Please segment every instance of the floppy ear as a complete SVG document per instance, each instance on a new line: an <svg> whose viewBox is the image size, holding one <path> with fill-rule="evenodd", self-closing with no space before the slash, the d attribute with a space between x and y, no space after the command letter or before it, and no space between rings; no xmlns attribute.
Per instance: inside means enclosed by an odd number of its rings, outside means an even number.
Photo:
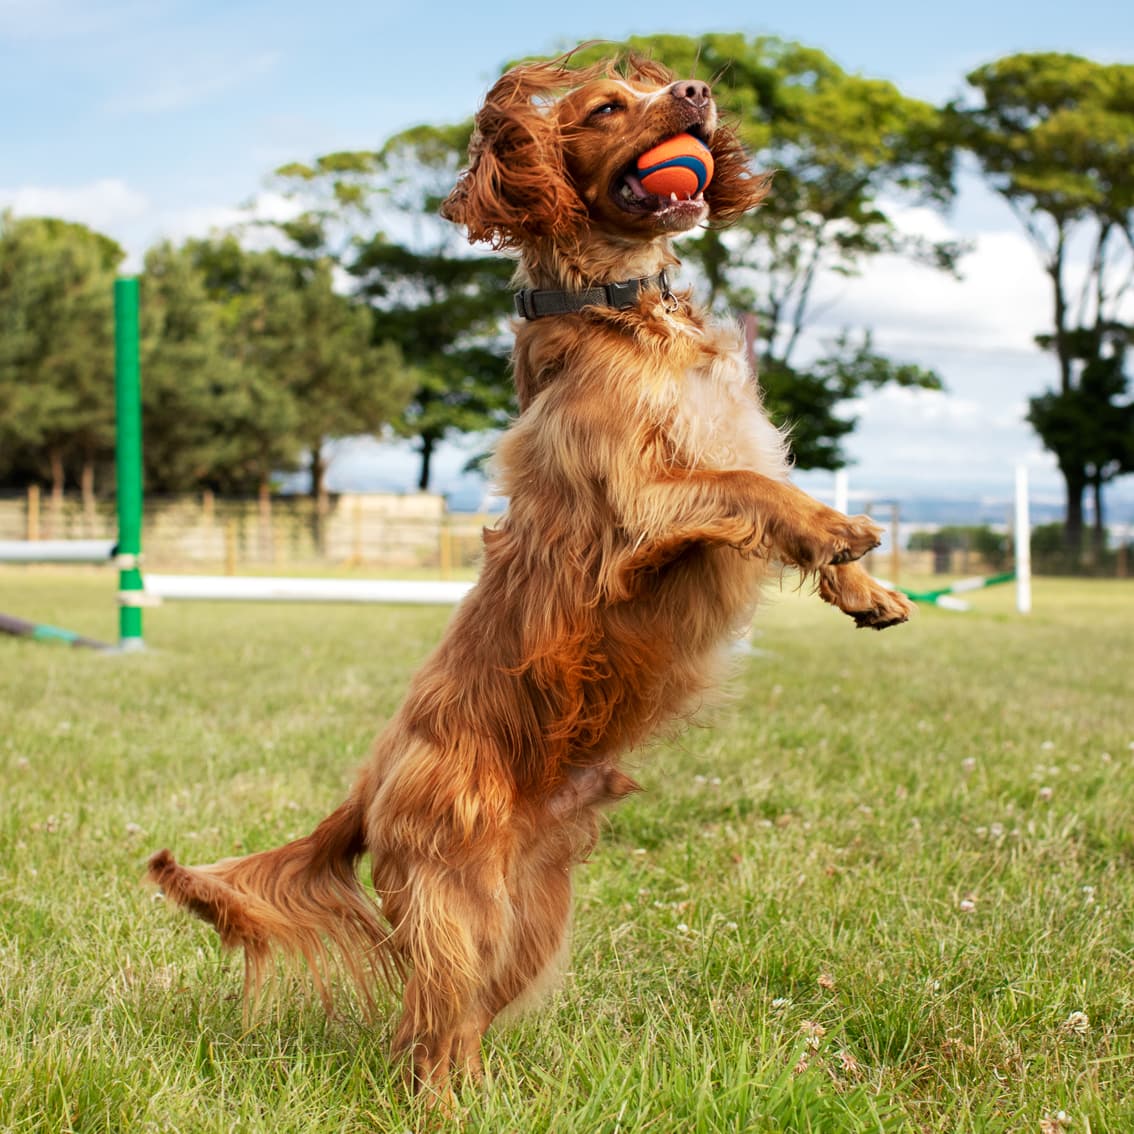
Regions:
<svg viewBox="0 0 1134 1134"><path fill-rule="evenodd" d="M714 132L709 143L714 162L714 176L703 193L710 209L710 221L715 225L725 226L734 222L761 203L769 191L774 174L757 174L752 171L749 157L735 131L729 125L720 125Z"/></svg>
<svg viewBox="0 0 1134 1134"><path fill-rule="evenodd" d="M557 121L546 105L552 95L587 79L587 71L567 70L558 61L518 66L501 77L489 92L475 120L475 129L469 150L469 166L442 205L441 216L467 226L469 242L485 241L497 249L516 247L532 236L558 238L575 229L585 218L585 208L568 179Z"/></svg>

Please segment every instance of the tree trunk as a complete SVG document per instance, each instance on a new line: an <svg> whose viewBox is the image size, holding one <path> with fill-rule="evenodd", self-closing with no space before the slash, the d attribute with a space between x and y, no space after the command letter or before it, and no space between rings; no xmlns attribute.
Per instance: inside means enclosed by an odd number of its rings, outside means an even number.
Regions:
<svg viewBox="0 0 1134 1134"><path fill-rule="evenodd" d="M260 482L258 493L258 503L260 556L263 561L274 562L274 541L273 532L270 482L266 476Z"/></svg>
<svg viewBox="0 0 1134 1134"><path fill-rule="evenodd" d="M57 539L64 538L63 521L65 481L65 472L62 449L56 447L50 447L48 457L52 484L51 501L51 526L50 537Z"/></svg>
<svg viewBox="0 0 1134 1134"><path fill-rule="evenodd" d="M1094 511L1092 534L1092 546L1094 562L1098 564L1102 562L1105 545L1105 526L1103 496L1103 481L1101 477L1094 477L1091 483Z"/></svg>
<svg viewBox="0 0 1134 1134"><path fill-rule="evenodd" d="M323 454L321 445L313 445L310 449L309 469L310 479L310 496L316 500L325 493L325 477L327 464Z"/></svg>
<svg viewBox="0 0 1134 1134"><path fill-rule="evenodd" d="M431 475L431 462L437 439L431 434L422 434L420 440L421 444L419 450L421 457L420 473L418 481L418 490L422 492L428 492Z"/></svg>
<svg viewBox="0 0 1134 1134"><path fill-rule="evenodd" d="M80 479L82 508L84 519L85 535L90 536L96 535L96 526L95 471L93 455L85 454L82 462Z"/></svg>
<svg viewBox="0 0 1134 1134"><path fill-rule="evenodd" d="M321 444L311 446L310 469L311 485L310 492L314 502L313 517L313 535L316 552L320 557L326 554L326 518L329 509L325 481L327 466Z"/></svg>
<svg viewBox="0 0 1134 1134"><path fill-rule="evenodd" d="M1079 471L1062 470L1066 487L1065 544L1069 565L1078 565L1081 556L1083 536L1083 496L1086 486L1086 479Z"/></svg>
<svg viewBox="0 0 1134 1134"><path fill-rule="evenodd" d="M1063 276L1065 248L1065 234L1060 224L1056 250L1048 267L1048 271L1053 284L1054 317L1054 344L1060 375L1060 391L1066 395L1072 388L1073 374L1071 350L1067 335L1067 302L1064 290Z"/></svg>

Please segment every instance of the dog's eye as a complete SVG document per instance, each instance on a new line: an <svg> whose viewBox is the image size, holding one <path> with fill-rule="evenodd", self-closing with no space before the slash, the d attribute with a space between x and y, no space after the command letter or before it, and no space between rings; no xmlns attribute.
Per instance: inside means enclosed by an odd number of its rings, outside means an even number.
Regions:
<svg viewBox="0 0 1134 1134"><path fill-rule="evenodd" d="M603 104L591 111L588 117L592 118L611 115L624 109L623 105L616 101L612 101Z"/></svg>

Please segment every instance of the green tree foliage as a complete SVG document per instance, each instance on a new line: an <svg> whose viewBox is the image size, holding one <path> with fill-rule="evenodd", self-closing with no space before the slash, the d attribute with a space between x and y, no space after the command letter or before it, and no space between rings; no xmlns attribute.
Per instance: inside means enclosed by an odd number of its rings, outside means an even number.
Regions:
<svg viewBox="0 0 1134 1134"><path fill-rule="evenodd" d="M1083 543L1083 494L1089 486L1095 491L1096 550L1103 530L1102 484L1130 470L1134 412L1129 403L1123 362L1132 331L1119 317L1134 278L1134 64L1103 64L1064 53L1015 54L978 68L968 75L973 98L950 107L955 135L977 158L987 182L1012 208L1039 253L1052 287L1052 329L1036 340L1056 356L1058 385L1032 400L1029 419L1057 460L1067 489L1065 536L1068 552L1076 557Z"/></svg>
<svg viewBox="0 0 1134 1134"><path fill-rule="evenodd" d="M242 317L245 296L212 294L200 259L212 252L221 257L228 251L238 265L244 256L236 245L191 242L179 248L164 243L146 253L142 310L143 423L146 482L149 491L172 492L205 486L221 492L246 492L267 486L273 473L298 467L300 457L299 408L290 390L258 357L263 328Z"/></svg>
<svg viewBox="0 0 1134 1134"><path fill-rule="evenodd" d="M622 46L662 59L679 73L722 73L717 93L762 165L780 170L769 206L727 233L709 231L684 246L705 277L712 306L756 316L756 349L770 408L778 420L791 422L797 462L803 467L836 467L844 461L838 441L854 427L845 403L865 389L891 383L940 389L938 376L921 367L893 362L874 349L868 332L843 333L822 358L800 366L795 352L812 316L812 289L820 270L854 275L869 256L896 252L949 268L960 251L955 245L934 245L902 234L882 201L903 194L942 200L951 192L951 150L940 142L939 112L927 104L906 98L889 83L846 74L821 52L774 39L712 34L699 40L674 35L632 39ZM281 227L303 254L333 255L375 307L375 339L396 342L418 377L417 389L395 428L419 442L422 487L428 484L431 455L444 436L501 426L513 408L501 322L510 310L509 263L498 256L477 256L435 217L463 162L472 122L449 127L423 126L403 132L377 151L329 154L309 164L293 163L277 171L304 211ZM576 54L580 64L612 51L606 43Z"/></svg>
<svg viewBox="0 0 1134 1134"><path fill-rule="evenodd" d="M372 344L369 310L335 291L330 261L245 249L232 237L189 241L179 248L161 244L147 255L143 295L144 451L150 490L175 491L202 484L227 492L265 491L273 474L307 464L314 496L323 493L328 439L382 430L405 404L410 381L395 347Z"/></svg>
<svg viewBox="0 0 1134 1134"><path fill-rule="evenodd" d="M940 377L921 366L894 362L874 349L868 329L846 330L817 357L803 362L800 347L815 319L814 288L822 272L853 278L873 255L896 254L951 271L963 249L955 243L933 243L901 232L893 216L897 200L945 202L952 194L952 150L942 139L940 112L930 104L905 96L891 83L847 73L821 51L771 37L748 38L738 34L712 34L697 38L674 36L633 37L623 46L664 62L678 74L711 76L722 114L738 129L760 168L777 171L770 195L760 210L726 231L711 229L682 244L682 255L700 268L712 307L747 317L752 352L772 417L791 425L793 450L799 467L838 468L845 461L839 442L856 424L846 413L846 402L866 390L889 384L940 389ZM610 52L606 44L579 54L582 63Z"/></svg>
<svg viewBox="0 0 1134 1134"><path fill-rule="evenodd" d="M503 426L514 407L507 365L508 343L501 333L501 321L511 308L510 265L499 257L475 255L464 246L457 231L436 216L440 203L454 182L466 152L471 123L451 127L421 126L395 136L378 151L326 155L309 165L295 163L276 171L304 211L281 226L300 254L329 256L356 280L356 292L372 305L374 342L396 344L413 378L413 391L403 411L392 422L399 435L415 439L421 459L418 487L428 489L433 455L439 442L456 433L473 433Z"/></svg>
<svg viewBox="0 0 1134 1134"><path fill-rule="evenodd" d="M112 283L123 253L114 241L82 225L51 218L16 219L5 213L0 216L0 466L18 463L49 479L54 495L61 496L67 479L77 475L88 498L93 492L95 467L112 446L114 424Z"/></svg>
<svg viewBox="0 0 1134 1134"><path fill-rule="evenodd" d="M206 292L219 306L223 328L231 351L247 375L244 387L250 413L266 432L261 467L272 468L278 455L265 450L277 427L306 453L312 496L322 495L327 464L326 443L331 438L381 431L399 413L409 393L411 378L394 344L373 343L369 309L335 290L332 260L326 257L290 256L276 251L248 252L232 237L219 241L193 241L186 247L202 275ZM256 428L250 425L247 437L256 438Z"/></svg>

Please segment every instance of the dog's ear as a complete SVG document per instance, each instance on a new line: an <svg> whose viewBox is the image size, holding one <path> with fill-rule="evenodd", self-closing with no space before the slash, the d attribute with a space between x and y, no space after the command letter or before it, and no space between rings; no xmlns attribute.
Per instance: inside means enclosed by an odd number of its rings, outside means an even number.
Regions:
<svg viewBox="0 0 1134 1134"><path fill-rule="evenodd" d="M751 168L751 159L734 130L726 124L721 124L714 132L709 143L714 162L714 176L703 193L710 209L710 221L715 225L724 226L733 223L760 204L767 195L774 175L754 173Z"/></svg>
<svg viewBox="0 0 1134 1134"><path fill-rule="evenodd" d="M586 217L585 207L568 179L558 123L547 105L554 94L580 82L580 72L567 69L557 62L517 66L500 78L487 95L475 121L475 129L469 148L469 165L441 207L442 217L467 226L470 242L485 242L498 249L519 246L532 237L560 238L576 228Z"/></svg>

